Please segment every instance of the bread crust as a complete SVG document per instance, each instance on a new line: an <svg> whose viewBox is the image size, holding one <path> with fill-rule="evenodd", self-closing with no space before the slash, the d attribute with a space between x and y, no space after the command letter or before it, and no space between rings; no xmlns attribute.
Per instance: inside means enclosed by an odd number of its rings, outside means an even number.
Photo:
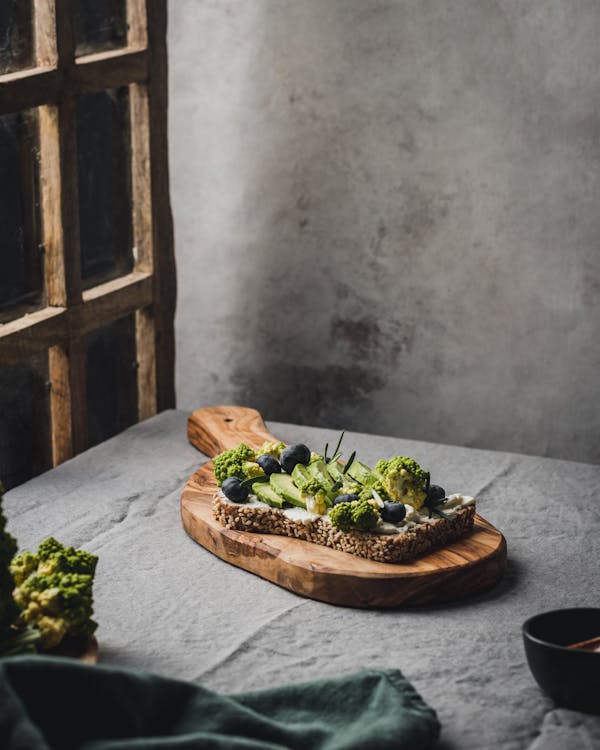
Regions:
<svg viewBox="0 0 600 750"><path fill-rule="evenodd" d="M450 519L439 518L434 521L420 524L407 531L386 535L355 531L343 532L319 516L300 520L288 518L281 510L267 506L247 505L228 502L218 493L214 496L213 515L217 521L227 528L248 532L277 534L301 539L379 562L397 563L410 561L433 549L442 547L470 533L474 526L475 504L458 509L455 516Z"/></svg>

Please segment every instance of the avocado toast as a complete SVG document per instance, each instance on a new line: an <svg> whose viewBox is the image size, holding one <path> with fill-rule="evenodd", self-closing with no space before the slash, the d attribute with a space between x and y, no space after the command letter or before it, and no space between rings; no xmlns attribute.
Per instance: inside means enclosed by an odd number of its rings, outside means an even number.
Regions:
<svg viewBox="0 0 600 750"><path fill-rule="evenodd" d="M474 528L475 498L457 494L447 496L443 488L430 483L430 475L411 458L402 456L379 460L373 468L358 460L353 452L345 463L340 460L343 433L333 454L328 456L328 445L322 453L316 453L303 444L264 443L257 451L243 443L233 449L219 454L213 461L215 477L220 489L214 496L213 515L225 527L242 531L290 536L377 561L393 563L410 561L432 549L441 547L468 534Z"/></svg>

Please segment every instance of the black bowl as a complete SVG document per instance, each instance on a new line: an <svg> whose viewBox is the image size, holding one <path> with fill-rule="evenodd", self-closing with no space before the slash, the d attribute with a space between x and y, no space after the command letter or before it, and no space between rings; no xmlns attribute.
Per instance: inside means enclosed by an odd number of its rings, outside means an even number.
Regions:
<svg viewBox="0 0 600 750"><path fill-rule="evenodd" d="M526 655L531 670L540 687L560 706L595 714L600 714L600 654L580 649L568 649L568 645L600 636L600 608L575 608L550 611L534 616L525 622L522 629Z"/></svg>

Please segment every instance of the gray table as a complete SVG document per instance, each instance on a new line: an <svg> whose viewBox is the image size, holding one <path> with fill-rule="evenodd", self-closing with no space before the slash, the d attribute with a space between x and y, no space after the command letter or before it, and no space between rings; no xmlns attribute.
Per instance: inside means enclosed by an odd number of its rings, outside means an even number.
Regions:
<svg viewBox="0 0 600 750"><path fill-rule="evenodd" d="M355 449L365 462L400 453L414 456L448 492L460 491L477 496L479 512L506 534L510 563L504 579L494 590L463 602L410 611L366 611L341 608L305 599L219 560L187 537L179 520L179 495L186 480L205 459L186 440L186 413L171 410L147 421L8 493L5 505L10 530L18 539L20 549L31 549L49 535L100 555L95 588L96 614L102 661L194 681L225 693L351 672L366 667L399 667L438 713L444 728L440 748L571 749L600 747L600 718L556 709L536 685L526 665L520 635L520 624L531 614L556 607L600 604L597 581L600 552L599 466L357 434L346 435L345 449ZM287 443L301 441L318 448L337 439L334 431L269 422L269 429Z"/></svg>

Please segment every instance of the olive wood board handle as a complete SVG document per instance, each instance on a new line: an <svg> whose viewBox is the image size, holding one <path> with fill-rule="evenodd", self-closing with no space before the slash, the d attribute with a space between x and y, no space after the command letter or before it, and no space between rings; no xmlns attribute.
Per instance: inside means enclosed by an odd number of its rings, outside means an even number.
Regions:
<svg viewBox="0 0 600 750"><path fill-rule="evenodd" d="M489 588L498 581L506 567L506 542L501 532L477 514L474 529L468 536L407 563L381 563L302 540L285 536L245 532L225 528L212 516L212 502L217 487L210 462L201 467L187 482L181 497L181 515L184 529L195 541L224 560L303 596L338 605L365 608L386 608L407 605L421 605L452 600ZM266 440L278 440L267 429L258 410L235 406L217 406L195 410L188 419L188 436L191 443L210 458L243 442L256 449Z"/></svg>

